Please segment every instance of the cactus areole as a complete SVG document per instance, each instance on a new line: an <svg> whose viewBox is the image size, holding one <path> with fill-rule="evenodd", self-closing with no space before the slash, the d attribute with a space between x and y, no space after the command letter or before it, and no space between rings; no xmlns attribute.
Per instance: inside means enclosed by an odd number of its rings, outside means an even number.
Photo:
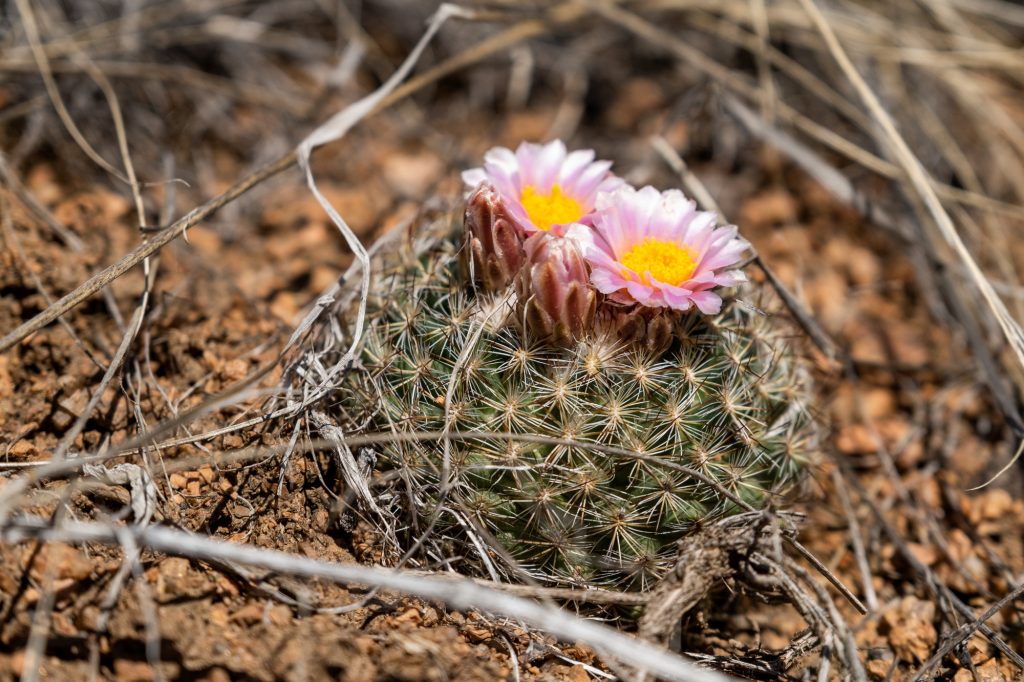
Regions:
<svg viewBox="0 0 1024 682"><path fill-rule="evenodd" d="M808 375L793 342L794 330L772 315L771 293L743 283L742 271L730 270L746 247L733 228L723 228L676 192L628 188L589 152L567 152L561 143L488 152L488 165L464 175L471 185L464 216L419 225L410 243L379 258L360 364L340 394L348 429L403 434L446 431L472 435L448 441L400 439L380 446L378 468L391 485L395 507L404 517L410 544L426 533L423 558L433 562L456 561L459 570L515 577L523 572L548 584L646 589L674 562L676 541L708 522L742 510L735 500L759 508L800 481L815 446L814 424L808 412Z"/></svg>

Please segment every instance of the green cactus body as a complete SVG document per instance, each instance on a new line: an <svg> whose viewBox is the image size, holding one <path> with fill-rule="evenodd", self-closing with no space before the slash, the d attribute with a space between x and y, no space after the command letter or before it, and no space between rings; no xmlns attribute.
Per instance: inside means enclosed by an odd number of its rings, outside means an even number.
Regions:
<svg viewBox="0 0 1024 682"><path fill-rule="evenodd" d="M360 368L354 372L342 400L350 428L406 434L433 431L481 432L481 437L443 442L406 440L382 445L379 468L398 474L396 489L410 520L409 537L429 530L430 544L448 556L460 556L479 572L523 570L547 584L645 589L672 563L677 540L704 524L742 509L724 493L685 471L697 471L754 508L793 485L804 471L813 431L806 407L807 375L793 349L791 332L749 303L759 292L749 286L716 317L679 313L672 347L657 356L597 333L567 349L530 341L513 325L511 297L474 292L459 260L459 230L448 220L431 226L435 233L379 262ZM485 435L496 432L578 441L576 446ZM505 551L486 546L496 540Z"/></svg>

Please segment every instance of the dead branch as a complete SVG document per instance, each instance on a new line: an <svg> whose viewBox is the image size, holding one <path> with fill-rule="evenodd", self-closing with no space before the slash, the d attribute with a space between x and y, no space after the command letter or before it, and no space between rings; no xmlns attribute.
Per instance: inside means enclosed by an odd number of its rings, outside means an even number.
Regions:
<svg viewBox="0 0 1024 682"><path fill-rule="evenodd" d="M261 548L240 545L158 526L116 528L101 523L67 522L55 526L37 517L26 516L11 520L0 529L0 537L6 542L19 542L32 539L54 542L97 543L117 546L122 544L121 534L128 534L139 546L154 551L201 560L228 561L263 568L298 577L318 578L348 585L375 586L445 603L455 609L479 609L508 617L520 619L567 641L582 641L617 660L658 675L664 679L682 682L726 682L729 678L719 673L696 667L681 657L607 627L525 599L485 587L466 579L444 579L356 564L330 563Z"/></svg>

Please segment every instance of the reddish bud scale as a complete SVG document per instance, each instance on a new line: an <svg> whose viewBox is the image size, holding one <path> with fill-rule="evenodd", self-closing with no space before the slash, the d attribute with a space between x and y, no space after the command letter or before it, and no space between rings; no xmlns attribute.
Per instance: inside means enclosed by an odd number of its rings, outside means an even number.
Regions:
<svg viewBox="0 0 1024 682"><path fill-rule="evenodd" d="M642 349L656 357L668 350L675 336L675 329L678 312L668 308L654 308L637 305L621 305L606 299L601 307L597 322L598 327L612 334L628 344Z"/></svg>
<svg viewBox="0 0 1024 682"><path fill-rule="evenodd" d="M485 290L493 292L505 289L513 280L523 265L525 258L521 233L509 216L500 196L492 186L486 183L479 186L469 198L464 216L465 256L470 260L474 278Z"/></svg>
<svg viewBox="0 0 1024 682"><path fill-rule="evenodd" d="M596 311L597 295L589 282L589 269L578 248L572 241L546 233L538 232L528 238L524 245L526 262L516 278L519 312L518 318L524 322L528 334L560 344L568 345L585 337L591 331Z"/></svg>

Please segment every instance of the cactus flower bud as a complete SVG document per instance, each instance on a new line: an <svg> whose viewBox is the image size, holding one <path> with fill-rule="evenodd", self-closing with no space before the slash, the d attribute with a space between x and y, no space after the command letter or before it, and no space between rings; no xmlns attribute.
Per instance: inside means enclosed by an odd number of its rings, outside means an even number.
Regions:
<svg viewBox="0 0 1024 682"><path fill-rule="evenodd" d="M558 344L569 344L582 338L592 327L595 315L597 294L589 282L589 268L575 243L569 240L542 232L538 232L529 237L524 243L526 263L516 278L516 290L518 295L519 317L525 324L527 332Z"/></svg>
<svg viewBox="0 0 1024 682"><path fill-rule="evenodd" d="M670 347L675 337L675 312L667 308L654 308L638 305L621 305L606 299L598 313L597 326L612 334L627 344L640 348L654 356L660 356Z"/></svg>
<svg viewBox="0 0 1024 682"><path fill-rule="evenodd" d="M509 285L524 263L523 240L518 227L508 216L503 200L491 184L483 183L469 197L464 217L465 256L471 260L474 277L488 292L501 291Z"/></svg>

